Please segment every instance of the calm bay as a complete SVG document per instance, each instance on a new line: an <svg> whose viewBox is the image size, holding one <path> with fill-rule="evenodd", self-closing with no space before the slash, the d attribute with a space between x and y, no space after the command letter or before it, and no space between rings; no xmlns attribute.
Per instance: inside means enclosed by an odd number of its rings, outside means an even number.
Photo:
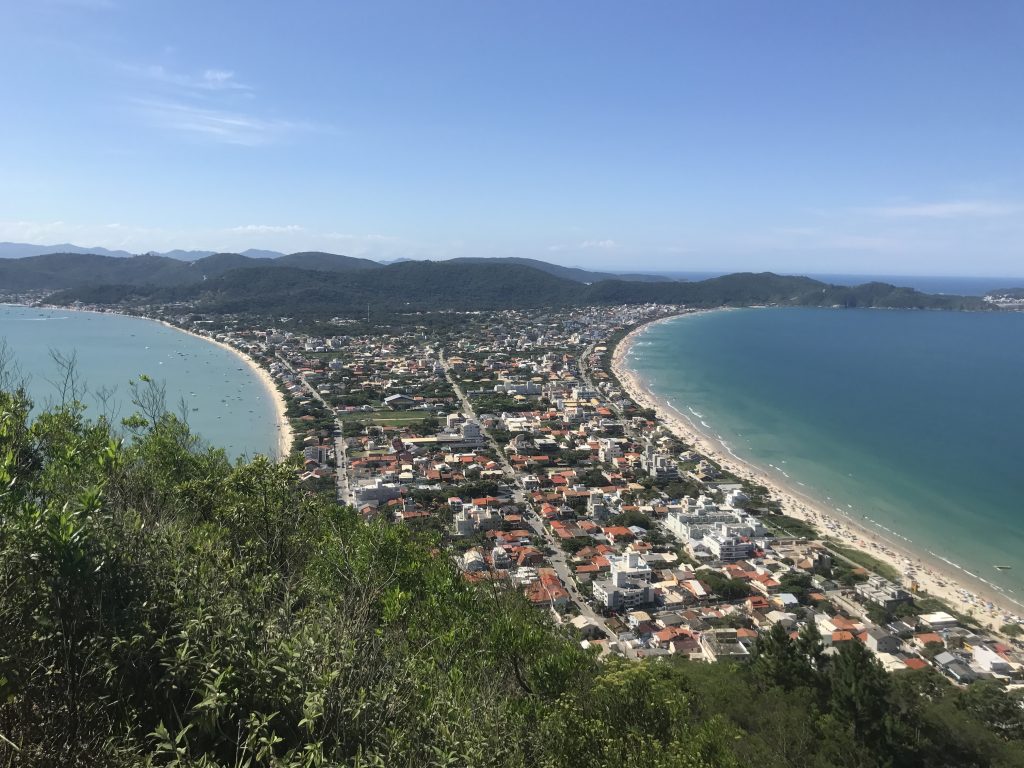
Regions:
<svg viewBox="0 0 1024 768"><path fill-rule="evenodd" d="M263 383L241 357L224 348L150 320L112 314L0 305L0 338L5 341L37 407L44 407L60 396L56 383L62 374L51 353L74 357L78 379L85 391L86 414L96 416L103 406L96 394L104 389L112 393L107 405L119 419L133 413L131 383L144 374L166 388L166 405L173 413L184 414L191 428L210 444L225 449L229 456L275 455L278 441L274 401Z"/></svg>
<svg viewBox="0 0 1024 768"><path fill-rule="evenodd" d="M916 552L944 559L964 580L983 579L1024 603L1024 397L1024 313L964 313L907 311L809 309L748 309L691 315L648 328L630 349L628 361L653 391L690 420L694 427L724 444L735 456L760 467L781 483L815 499L838 516L845 516Z"/></svg>

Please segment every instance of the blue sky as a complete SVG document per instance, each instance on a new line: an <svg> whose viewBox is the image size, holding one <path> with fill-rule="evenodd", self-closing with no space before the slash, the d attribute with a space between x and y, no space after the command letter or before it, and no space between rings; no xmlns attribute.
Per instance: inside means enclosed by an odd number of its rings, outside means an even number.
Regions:
<svg viewBox="0 0 1024 768"><path fill-rule="evenodd" d="M204 2L149 0L35 0L0 3L0 71L4 72L0 128L0 240L43 243L70 242L139 251L179 248L325 250L375 258L519 255L576 265L637 270L763 270L824 273L1024 275L1024 4L1014 0L828 3L822 2L488 2L310 2Z"/></svg>

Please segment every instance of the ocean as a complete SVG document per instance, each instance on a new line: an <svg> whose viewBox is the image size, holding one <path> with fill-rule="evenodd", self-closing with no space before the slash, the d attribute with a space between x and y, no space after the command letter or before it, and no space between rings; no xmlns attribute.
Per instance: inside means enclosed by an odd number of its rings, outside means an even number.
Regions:
<svg viewBox="0 0 1024 768"><path fill-rule="evenodd" d="M852 519L905 548L944 559L969 589L978 578L1024 602L1024 313L974 313L809 309L735 309L687 316L648 328L632 347L627 362L657 395L688 417L697 428L720 439L737 456L765 470L783 484L819 500L824 508Z"/></svg>
<svg viewBox="0 0 1024 768"><path fill-rule="evenodd" d="M50 352L75 356L77 373L86 393L87 414L98 415L103 407L97 393L105 389L112 393L108 403L119 420L133 413L130 383L143 373L166 388L166 406L177 415L183 413L192 429L210 445L224 448L232 458L260 453L274 457L278 440L275 405L262 381L238 356L211 343L145 319L117 315L0 305L0 339L4 340L22 375L28 380L28 390L38 409L57 400L60 369Z"/></svg>

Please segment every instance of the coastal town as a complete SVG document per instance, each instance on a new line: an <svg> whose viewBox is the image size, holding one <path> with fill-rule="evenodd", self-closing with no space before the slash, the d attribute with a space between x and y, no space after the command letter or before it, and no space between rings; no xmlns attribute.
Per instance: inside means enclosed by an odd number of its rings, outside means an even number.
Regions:
<svg viewBox="0 0 1024 768"><path fill-rule="evenodd" d="M1024 257L1024 144L1018 102L1024 11L1022 2L729 3L261 2L40 0L2 4L10 118L0 123L5 216L0 217L0 768L1024 768Z"/></svg>
<svg viewBox="0 0 1024 768"><path fill-rule="evenodd" d="M957 685L985 678L1016 688L1024 670L1024 652L1016 640L1019 618L972 594L928 589L942 577L843 521L828 517L709 449L704 439L642 389L624 362L635 329L694 311L682 306L648 305L537 312L447 312L443 322L405 323L370 330L336 317L316 333L288 327L254 327L245 318L208 318L165 307L152 314L169 324L227 346L247 357L277 390L281 404L281 460L289 461L310 492L331 494L367 521L381 520L435 536L465 580L515 590L595 654L636 659L673 655L704 662L750 659L759 637L770 631L819 641L826 657L849 643L863 644L889 672L932 667Z"/></svg>

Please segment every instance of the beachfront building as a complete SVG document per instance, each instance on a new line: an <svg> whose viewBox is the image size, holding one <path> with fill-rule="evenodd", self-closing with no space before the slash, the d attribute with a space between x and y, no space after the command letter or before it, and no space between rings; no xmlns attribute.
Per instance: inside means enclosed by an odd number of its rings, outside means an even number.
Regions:
<svg viewBox="0 0 1024 768"><path fill-rule="evenodd" d="M672 456L659 450L652 436L647 436L644 441L644 447L640 457L641 468L657 480L675 481L680 479L680 471L677 463Z"/></svg>
<svg viewBox="0 0 1024 768"><path fill-rule="evenodd" d="M877 575L873 575L865 582L856 585L855 590L860 597L865 600L881 607L887 611L892 611L901 605L912 603L913 599L911 594L896 584Z"/></svg>
<svg viewBox="0 0 1024 768"><path fill-rule="evenodd" d="M642 467L646 472L659 481L676 481L680 479L680 474L679 467L673 458L669 455L653 451L648 451L643 454L641 459Z"/></svg>
<svg viewBox="0 0 1024 768"><path fill-rule="evenodd" d="M740 509L729 507L720 507L703 494L699 499L687 498L678 505L670 506L665 519L665 528L680 540L686 543L691 550L705 552L716 559L727 560L743 559L753 554L754 546L751 539L765 535L766 530L758 519Z"/></svg>
<svg viewBox="0 0 1024 768"><path fill-rule="evenodd" d="M933 613L923 614L919 616L920 621L934 631L955 628L959 623L957 619L946 611L939 611Z"/></svg>

